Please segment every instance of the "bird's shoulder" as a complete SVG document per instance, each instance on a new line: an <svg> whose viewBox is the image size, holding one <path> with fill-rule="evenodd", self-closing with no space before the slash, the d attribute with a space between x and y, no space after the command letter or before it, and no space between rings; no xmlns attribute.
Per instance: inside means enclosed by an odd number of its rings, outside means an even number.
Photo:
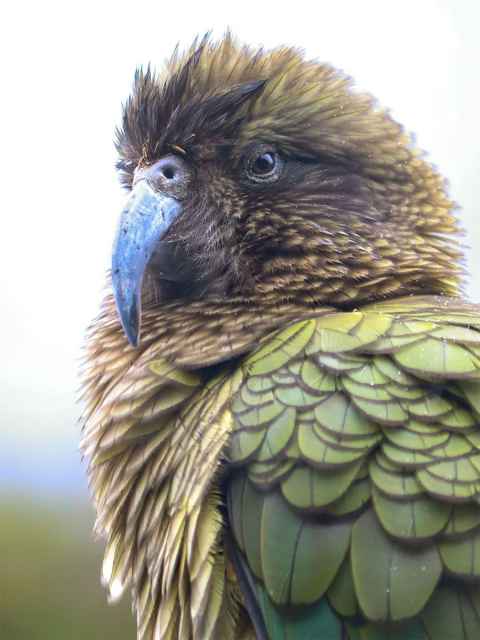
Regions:
<svg viewBox="0 0 480 640"><path fill-rule="evenodd" d="M239 366L242 378L231 404L233 424L229 448L231 474L228 489L229 520L241 559L249 569L270 635L278 607L319 607L318 625L325 624L325 599L339 618L361 615L368 621L387 623L409 619L423 612L427 630L436 623L438 599L451 600L447 587L438 588L443 575L460 580L461 589L480 580L480 563L473 562L477 545L480 553L480 507L480 307L455 299L425 296L378 303L348 312L333 312L295 322L269 336Z"/></svg>

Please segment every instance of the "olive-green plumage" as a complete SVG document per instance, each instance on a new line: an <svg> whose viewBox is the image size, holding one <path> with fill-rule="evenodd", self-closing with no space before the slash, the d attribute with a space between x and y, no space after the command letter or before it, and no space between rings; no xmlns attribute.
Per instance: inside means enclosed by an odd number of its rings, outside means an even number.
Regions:
<svg viewBox="0 0 480 640"><path fill-rule="evenodd" d="M217 45L206 41L183 57L175 54L160 77L139 72L118 136L119 168L130 195L114 246L113 267L101 313L89 331L84 379L86 407L82 448L89 460L89 476L98 516L96 529L107 541L102 575L113 599L131 589L140 640L474 640L480 636L480 308L460 299L461 256L455 218L441 178L417 153L399 127L367 97L353 92L344 76L289 49L253 52L228 36Z"/></svg>
<svg viewBox="0 0 480 640"><path fill-rule="evenodd" d="M291 635L282 628L278 638L305 637L295 627L299 609L306 616L323 602L337 618L329 635L312 637L342 638L339 621L349 622L361 637L389 637L395 626L384 633L364 630L367 624L405 623L417 617L412 638L475 638L480 632L480 619L474 606L480 597L480 507L480 441L477 434L480 417L468 397L480 392L480 317L475 309L449 302L416 298L376 304L351 313L336 313L294 324L276 334L240 365L245 378L233 401L234 426L229 448L233 469L228 491L229 515L235 537L254 580L267 592L261 608L272 608L284 616L284 625L292 627ZM440 601L453 612L459 611L457 622L444 629L435 621ZM470 617L465 632L462 626L463 610ZM266 627L275 639L275 621ZM411 637L404 628L400 637Z"/></svg>

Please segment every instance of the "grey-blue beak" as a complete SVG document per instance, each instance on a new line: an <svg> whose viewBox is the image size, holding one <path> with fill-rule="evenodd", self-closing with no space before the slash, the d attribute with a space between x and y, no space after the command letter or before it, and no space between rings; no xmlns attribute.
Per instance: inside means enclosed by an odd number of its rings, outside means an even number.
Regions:
<svg viewBox="0 0 480 640"><path fill-rule="evenodd" d="M112 274L113 290L120 321L131 346L138 346L140 334L141 299L142 284L145 271L158 243L166 233L183 208L181 203L175 198L154 190L146 180L140 180L134 187L121 216L119 225L113 247L112 262Z"/></svg>

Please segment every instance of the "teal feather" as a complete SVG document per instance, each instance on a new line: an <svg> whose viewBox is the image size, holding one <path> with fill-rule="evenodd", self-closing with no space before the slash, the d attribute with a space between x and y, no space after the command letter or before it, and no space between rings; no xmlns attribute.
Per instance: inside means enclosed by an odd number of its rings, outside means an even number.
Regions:
<svg viewBox="0 0 480 640"><path fill-rule="evenodd" d="M343 640L342 624L330 606L327 599L323 598L317 603L297 609L295 614L275 605L268 596L265 589L260 583L256 582L256 590L257 596L270 640ZM412 636L412 640L418 640Z"/></svg>
<svg viewBox="0 0 480 640"><path fill-rule="evenodd" d="M347 623L346 630L348 640L430 640L421 622L419 619L402 624L393 626L391 625L379 626L368 624L364 624L357 626Z"/></svg>

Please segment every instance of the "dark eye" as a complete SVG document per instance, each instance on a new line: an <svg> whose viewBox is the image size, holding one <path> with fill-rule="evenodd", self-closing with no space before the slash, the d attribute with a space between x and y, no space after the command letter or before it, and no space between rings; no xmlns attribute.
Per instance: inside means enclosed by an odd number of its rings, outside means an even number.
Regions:
<svg viewBox="0 0 480 640"><path fill-rule="evenodd" d="M249 179L258 183L273 182L279 178L283 167L283 163L282 159L278 153L272 149L264 148L256 151L250 155L246 164L246 172Z"/></svg>
<svg viewBox="0 0 480 640"><path fill-rule="evenodd" d="M275 155L270 152L266 152L256 157L252 165L252 170L255 174L260 175L265 175L273 172L275 168L276 160Z"/></svg>

